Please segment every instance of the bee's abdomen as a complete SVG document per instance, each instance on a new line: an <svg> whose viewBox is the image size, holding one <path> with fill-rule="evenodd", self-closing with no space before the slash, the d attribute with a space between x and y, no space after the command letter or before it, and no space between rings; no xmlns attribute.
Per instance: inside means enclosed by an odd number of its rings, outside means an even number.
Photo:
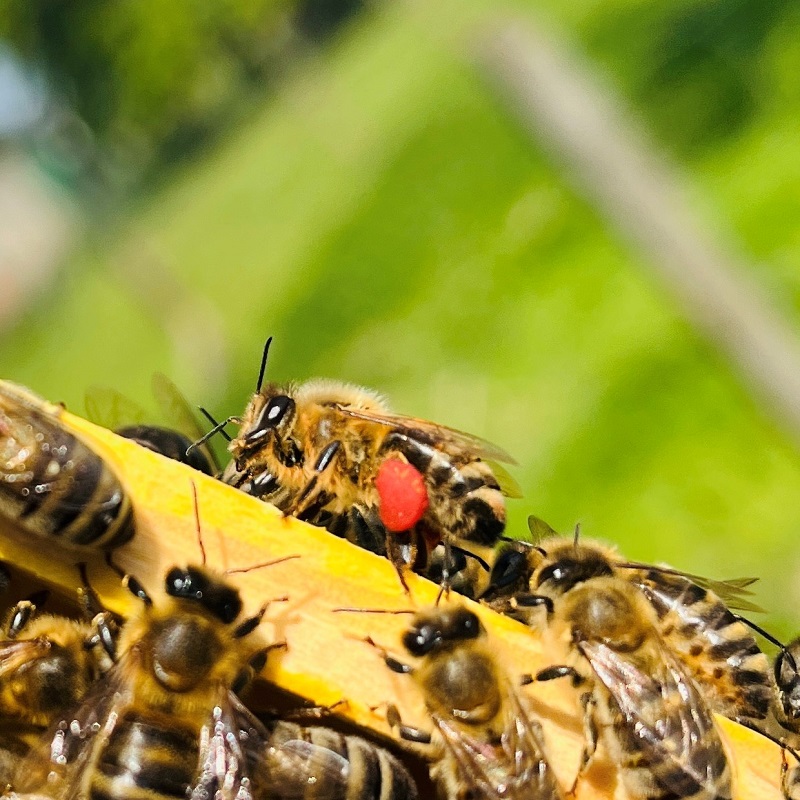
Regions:
<svg viewBox="0 0 800 800"><path fill-rule="evenodd" d="M387 437L382 448L384 452L391 450L400 451L406 458L424 477L430 500L429 516L433 516L441 528L446 529L455 537L487 545L494 544L504 532L506 519L505 501L499 485L489 465L477 459L463 461L457 465L454 460L435 448L400 434L394 434Z"/></svg>
<svg viewBox="0 0 800 800"><path fill-rule="evenodd" d="M648 800L729 800L732 796L731 772L720 740L713 726L706 731L704 737L693 742L691 749L680 759L671 758L668 754L682 751L680 743L664 742L664 748L660 758L647 757L635 732L628 724L615 726L619 743L624 751L620 759L623 780L631 796Z"/></svg>
<svg viewBox="0 0 800 800"><path fill-rule="evenodd" d="M27 424L34 428L36 445L29 446L30 453L24 458L24 468L13 474L5 474L0 482L0 511L18 523L22 529L42 536L57 537L69 545L110 549L127 542L133 532L130 503L117 477L101 457L71 434L42 415L28 417Z"/></svg>
<svg viewBox="0 0 800 800"><path fill-rule="evenodd" d="M171 798L186 798L188 789L195 781L198 769L198 732L181 727L173 718L155 719L129 713L118 725L111 739L102 752L92 776L88 796L89 800L167 800Z"/></svg>
<svg viewBox="0 0 800 800"><path fill-rule="evenodd" d="M318 747L325 748L336 753L349 763L348 785L326 785L326 777L322 773L317 780L309 781L307 799L323 797L333 800L416 800L417 789L410 775L398 760L387 751L356 736L345 735L327 728L306 728L284 721L276 723L273 733L273 741L285 741L289 739L300 739Z"/></svg>
<svg viewBox="0 0 800 800"><path fill-rule="evenodd" d="M662 636L695 679L706 689L708 701L712 709L736 719L764 719L768 714L774 695L768 659L761 651L749 629L734 615L714 593L694 584L688 578L652 571L631 577L648 598L656 611Z"/></svg>

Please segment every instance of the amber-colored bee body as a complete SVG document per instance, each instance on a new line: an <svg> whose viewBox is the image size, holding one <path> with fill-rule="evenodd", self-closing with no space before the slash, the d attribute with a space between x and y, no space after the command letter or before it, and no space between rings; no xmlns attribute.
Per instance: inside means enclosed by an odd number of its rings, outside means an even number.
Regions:
<svg viewBox="0 0 800 800"><path fill-rule="evenodd" d="M383 400L372 391L333 381L318 380L296 385L266 384L251 400L242 419L240 430L229 446L235 461L223 478L277 504L284 511L321 525L361 546L388 555L397 566L425 564L429 552L440 542L467 541L493 545L505 528L505 504L503 490L490 465L483 458L511 461L503 451L477 438L427 421L391 414ZM413 466L423 477L427 500L425 513L405 530L391 528L385 518L386 497L382 498L376 481L383 464L393 458Z"/></svg>
<svg viewBox="0 0 800 800"><path fill-rule="evenodd" d="M133 534L132 511L128 497L117 475L102 457L64 427L58 419L60 407L47 403L21 387L4 381L0 383L0 514L13 522L20 531L45 537L71 547L109 550L127 542Z"/></svg>
<svg viewBox="0 0 800 800"><path fill-rule="evenodd" d="M546 649L555 653L560 645L566 651L565 663L540 671L538 681L570 676L575 685L586 690L583 699L587 737L582 770L590 764L598 739L602 737L630 797L639 800L669 797L690 800L728 800L732 797L731 772L713 716L698 685L659 634L655 611L640 591L630 583L613 575L595 575L579 581L572 561L562 570L554 559L532 577L546 614Z"/></svg>
<svg viewBox="0 0 800 800"><path fill-rule="evenodd" d="M438 608L418 612L403 639L407 652L416 659L413 667L386 656L386 662L395 671L409 673L422 693L433 727L431 734L407 728L397 719L391 719L403 737L421 743L425 755L431 762L430 772L439 789L440 796L449 800L527 800L562 800L563 794L546 759L543 732L523 698L504 673L484 628L474 613L462 607Z"/></svg>
<svg viewBox="0 0 800 800"><path fill-rule="evenodd" d="M353 797L357 800L398 800L402 797L414 798L413 783L406 775L409 790L402 795L380 794L380 777L391 773L398 786L406 786L399 763L372 759L383 769L377 784L360 774L361 794L346 795L355 777L346 755L356 753L356 745L348 743L344 754L322 746L313 736L275 738L241 703L236 694L264 665L268 649L256 631L264 610L242 620L242 602L238 591L223 577L201 566L170 569L164 581L164 595L153 600L135 579L129 578L126 585L142 602L120 630L117 643L118 660L94 686L77 709L65 716L22 762L12 778L15 792L61 800L174 800L188 797L218 800L260 800L264 798ZM313 787L325 789L316 795Z"/></svg>
<svg viewBox="0 0 800 800"><path fill-rule="evenodd" d="M487 594L489 605L508 613L510 600L517 608L512 612L526 620L532 612L511 599L535 592L534 576L549 568L572 574L576 583L600 576L611 575L636 587L649 602L656 614L656 626L662 639L692 677L703 689L706 700L712 710L741 722L758 724L767 717L774 698L774 688L767 657L760 649L751 631L713 589L698 584L703 579L667 568L626 562L614 549L583 537L576 541L553 535L540 541L533 547L521 543L512 545L498 556L493 572L492 585ZM742 600L738 583L708 582L736 602Z"/></svg>
<svg viewBox="0 0 800 800"><path fill-rule="evenodd" d="M3 638L0 642L0 784L8 783L14 766L62 712L81 701L106 666L104 656L94 644L94 631L90 625L51 614L38 615L35 603L23 600L11 609L3 627Z"/></svg>

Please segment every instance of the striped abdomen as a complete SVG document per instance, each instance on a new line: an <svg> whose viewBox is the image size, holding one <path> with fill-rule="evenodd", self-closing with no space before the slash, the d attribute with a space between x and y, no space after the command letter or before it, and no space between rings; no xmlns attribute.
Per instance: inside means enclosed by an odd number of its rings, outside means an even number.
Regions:
<svg viewBox="0 0 800 800"><path fill-rule="evenodd" d="M133 533L131 506L117 476L99 455L61 426L54 416L32 406L30 402L9 394L5 385L0 385L0 513L24 531L42 536L57 537L67 545L111 549L128 541Z"/></svg>
<svg viewBox="0 0 800 800"><path fill-rule="evenodd" d="M713 710L735 719L761 720L767 716L774 694L768 659L760 650L751 632L725 605L714 593L693 583L686 577L668 574L655 570L631 572L629 579L643 591L657 613L660 633L674 654L680 659L694 679L705 689L707 702Z"/></svg>
<svg viewBox="0 0 800 800"><path fill-rule="evenodd" d="M731 772L719 737L712 730L707 737L696 742L685 756L687 760L682 764L668 758L649 758L643 753L634 729L628 724L615 724L614 730L621 753L616 754L623 781L630 797L651 800L730 800L732 796Z"/></svg>
<svg viewBox="0 0 800 800"><path fill-rule="evenodd" d="M188 790L195 785L198 776L199 738L197 730L180 726L180 721L172 717L140 714L130 710L117 724L113 734L98 756L95 769L91 771L86 789L86 800L186 800Z"/></svg>
<svg viewBox="0 0 800 800"><path fill-rule="evenodd" d="M305 727L289 722L279 721L270 726L269 746L279 750L292 740L308 743L310 754L317 748L337 754L350 766L345 773L336 773L332 770L313 774L313 770L304 776L297 772L298 787L287 787L287 795L312 799L323 797L327 800L415 800L418 791L411 777L399 761L387 751L356 736L345 735L324 727ZM270 767L268 755L266 767L268 771ZM309 764L313 764L314 758L310 757Z"/></svg>
<svg viewBox="0 0 800 800"><path fill-rule="evenodd" d="M499 484L489 464L478 459L450 455L405 434L393 433L386 437L381 449L382 456L398 450L424 477L430 503L425 520L440 531L446 531L455 538L460 538L486 545L497 543L505 528L506 516L505 501Z"/></svg>

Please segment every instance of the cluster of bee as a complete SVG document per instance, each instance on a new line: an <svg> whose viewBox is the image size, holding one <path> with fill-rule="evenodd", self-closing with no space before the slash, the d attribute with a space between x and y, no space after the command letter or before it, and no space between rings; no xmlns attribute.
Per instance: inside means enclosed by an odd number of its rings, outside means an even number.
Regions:
<svg viewBox="0 0 800 800"><path fill-rule="evenodd" d="M614 550L591 540L561 536L532 516L532 543L505 537L505 498L519 493L500 463L514 463L504 451L476 437L419 419L392 414L376 393L325 380L285 386L264 382L266 347L257 387L243 415L229 418L204 435L137 423L117 430L148 448L177 459L390 560L407 594L406 574L410 569L437 580L448 600L415 614L402 640L406 655L394 656L371 642L389 669L408 676L424 698L430 725L410 728L391 704L385 713L399 740L424 756L440 797L446 800L564 800L588 774L600 745L616 767L628 798L725 800L733 796L732 773L713 714L723 714L781 743L787 756L782 784L786 798L800 798L800 641L784 646L737 612L750 611L748 579L718 582L663 567L627 561ZM41 613L41 595L19 602L8 611L0 643L0 784L11 797L107 800L259 800L269 798L414 799L418 789L400 761L378 745L322 727L303 727L285 718L257 719L239 698L281 642L264 642L258 627L267 607L248 617L233 582L202 564L169 569L161 595L151 597L132 575L123 579L139 606L125 621L104 610L86 582L81 588L84 622ZM73 550L122 548L135 534L134 517L121 481L107 463L58 422L58 410L11 383L0 383L0 514L23 533L46 537ZM523 685L567 679L578 691L584 731L582 760L572 788L560 785L548 761L548 744ZM507 674L479 617L449 593L453 589L536 629L554 663L527 676ZM221 470L202 448L209 437L233 422L240 427L230 442L231 463ZM756 634L780 647L773 666L758 645ZM194 416L177 399L183 421Z"/></svg>

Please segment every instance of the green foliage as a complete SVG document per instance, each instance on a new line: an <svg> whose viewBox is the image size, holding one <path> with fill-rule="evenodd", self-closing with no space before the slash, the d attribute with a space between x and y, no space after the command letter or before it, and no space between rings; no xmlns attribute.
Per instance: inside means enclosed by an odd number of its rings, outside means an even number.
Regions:
<svg viewBox="0 0 800 800"><path fill-rule="evenodd" d="M510 532L522 534L531 511L562 531L581 520L585 534L616 542L633 558L656 560L719 578L760 574L757 601L772 611L769 623L785 636L795 629L799 591L800 469L796 452L715 352L693 332L668 294L498 103L467 57L478 0L471 3L399 4L369 18L294 79L249 125L201 162L182 169L135 216L119 241L82 252L41 307L0 348L4 375L79 409L87 384L110 383L144 403L153 370L164 370L220 416L240 410L254 383L262 341L276 335L268 374L277 380L322 374L381 388L398 409L483 434L514 453L526 499L512 504ZM744 2L732 5L740 20L731 29L711 23L698 4L589 0L552 6L592 48L670 147L680 152L695 184L739 238L777 302L800 306L800 241L796 225L800 153L795 134L798 94L791 78L800 58L796 39L777 24L790 13L767 4L774 27L759 23L748 33ZM231 352L227 378L207 352L174 341L175 308L125 290L153 258L187 296L199 297L218 313ZM725 111L757 77L775 82L736 118ZM733 56L745 35L737 78L709 48ZM199 339L210 319L199 312L189 325Z"/></svg>

